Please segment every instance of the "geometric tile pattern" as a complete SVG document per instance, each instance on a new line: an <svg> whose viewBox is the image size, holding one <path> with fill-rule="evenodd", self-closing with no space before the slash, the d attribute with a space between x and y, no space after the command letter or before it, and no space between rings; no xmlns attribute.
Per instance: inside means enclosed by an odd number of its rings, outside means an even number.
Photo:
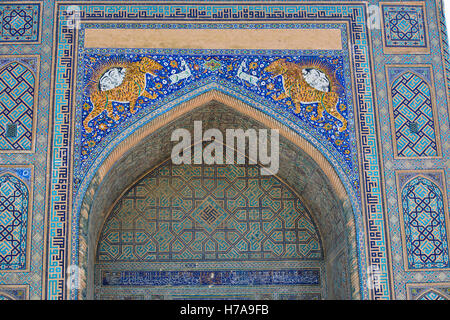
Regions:
<svg viewBox="0 0 450 320"><path fill-rule="evenodd" d="M150 172L123 195L105 223L99 241L95 269L96 285L96 296L105 299L116 299L127 294L121 292L122 288L128 288L134 292L133 297L141 297L148 290L165 298L172 298L160 288L168 287L174 288L187 299L200 298L215 298L208 290L212 286L217 288L214 293L216 298L232 297L226 288L233 288L236 293L250 297L254 288L272 286L286 289L290 287L311 294L321 290L320 264L323 258L320 240L316 227L298 198L289 187L273 176L261 176L259 167L255 165L175 165L169 160ZM309 264L314 263L317 267L293 266L292 262ZM176 270L161 270L157 263L170 266ZM195 287L195 292L187 293Z"/></svg>
<svg viewBox="0 0 450 320"><path fill-rule="evenodd" d="M405 235L407 260L409 269L422 269L445 268L449 268L449 254L445 216L443 195L439 187L433 182L428 179L421 176L418 176L411 180L402 188L401 195Z"/></svg>
<svg viewBox="0 0 450 320"><path fill-rule="evenodd" d="M116 289L114 293L110 292L97 294L95 298L99 300L322 300L321 292L303 292L299 289L302 286L278 286L250 286L246 292L235 290L231 292L218 292L218 286L211 286L209 292L199 292L195 286L190 292L178 292L168 286L166 290L159 289L157 293L153 290L145 290L138 291L126 289L119 290Z"/></svg>
<svg viewBox="0 0 450 320"><path fill-rule="evenodd" d="M400 157L432 157L438 155L432 104L431 93L429 85L422 78L411 72L405 72L393 82L391 89L393 111L397 149L397 155Z"/></svg>
<svg viewBox="0 0 450 320"><path fill-rule="evenodd" d="M120 127L139 116L146 110L154 110L170 97L185 92L189 92L202 85L202 81L207 81L212 78L235 86L244 86L251 94L268 103L277 105L280 110L285 110L307 126L322 139L327 141L327 145L342 156L349 167L354 166L351 154L351 141L348 130L338 131L343 123L328 112L324 112L318 119L319 101L308 102L292 93L288 94L282 99L276 98L285 92L283 76L274 76L265 69L276 60L284 59L291 64L289 68L296 66L300 68L320 68L332 84L331 90L340 96L333 106L345 120L349 117L349 108L344 90L337 91L339 87L345 87L342 58L338 56L297 56L213 55L162 55L129 53L125 54L102 54L92 53L84 55L85 76L82 85L85 89L81 98L83 126L81 132L80 163L81 169L89 168L90 160L95 157L96 150L101 150L111 136L118 133ZM131 107L127 97L111 102L112 110L110 116L108 112L102 112L92 119L88 117L95 111L91 85L100 83L102 74L114 66L120 65L126 69L145 58L150 58L161 65L161 70L154 70L155 76L140 75L145 79L143 86L153 97L145 97L143 93L136 101L135 113L131 113ZM239 77L241 73L240 69L258 79L253 85L249 86ZM189 76L181 81L174 83L167 79L187 71L189 71ZM297 86L293 86L288 92L295 92ZM108 90L103 94L108 97ZM326 96L329 92L320 94Z"/></svg>
<svg viewBox="0 0 450 320"><path fill-rule="evenodd" d="M6 4L4 5L0 5L0 43L6 42L23 43L37 42L39 40L40 18L40 4Z"/></svg>
<svg viewBox="0 0 450 320"><path fill-rule="evenodd" d="M98 245L98 262L164 261L200 261L275 260L322 259L322 250L317 229L298 198L289 188L274 177L261 176L257 166L245 165L185 165L175 166L169 161L149 174L128 191L120 200L105 223Z"/></svg>
<svg viewBox="0 0 450 320"><path fill-rule="evenodd" d="M23 65L16 62L12 62L0 70L0 150L31 150L32 144L33 118L35 79L33 72Z"/></svg>
<svg viewBox="0 0 450 320"><path fill-rule="evenodd" d="M412 282L416 282L410 277L420 275L424 275L427 282L431 282L436 281L441 273L440 271L432 272L425 271L421 272L405 272L402 268L402 263L395 262L395 256L397 248L399 241L395 241L396 231L391 231L391 236L395 239L390 243L393 247L392 253L394 256L394 260L392 268L393 277L393 281L392 290L396 292L391 296L402 299L405 293L405 282L411 281ZM419 58L424 58L428 62L432 63L436 76L444 75L444 77L450 74L449 70L446 71L442 66L441 60L444 58L440 55L443 54L445 58L447 58L448 52L444 49L439 48L439 44L435 45L430 55L426 56L419 56L413 57L405 55L403 56L388 56L382 54L382 48L377 48L377 43L375 42L379 40L374 36L372 40L374 44L374 51L373 60L380 59L380 58L387 62L399 62L391 59L399 58L404 59L405 63L414 62L420 63L422 61L418 60L414 61L414 59ZM63 248L70 247L70 243L64 243L65 239L63 233L54 232L55 230L53 226L51 226L49 241L52 245L57 242L56 246L51 248L46 252L54 252L55 247L59 245L62 249L59 251L57 251L55 255L50 256L51 259L48 259L49 263L48 270L50 279L54 279L53 275L57 273L58 266L55 267L53 263L55 257L62 257L59 262L63 263L65 258L68 254L66 250L65 252ZM444 20L439 17L436 17L436 10L435 6L439 6L440 1L429 1L427 0L426 3L428 14L429 26L435 26L434 28L430 28L430 32L426 34L431 36L429 38L430 42L434 39L432 38L439 40L439 33L445 36L440 41L447 42L447 37L445 34L444 25ZM267 19L268 17L271 19L275 19L284 23L286 21L301 21L302 16L306 17L308 15L300 15L296 16L298 11L291 9L294 13L290 16L289 12L285 11L281 6L274 8L269 8L274 11L269 13L273 16L269 16L266 12L266 16L260 15L261 19ZM194 20L198 15L199 17L205 12L206 17L209 13L205 8L205 11L197 11L195 7L192 11L187 10L183 11L184 7L179 11L180 19L184 19L183 15L191 13ZM70 56L70 49L72 46L72 38L70 38L70 34L68 32L61 35L66 38L68 42L64 43L60 50L66 54ZM56 291L60 290L64 290L64 285L55 284L56 281L60 281L58 277L57 280L54 282L49 281L49 285L46 286L49 292L51 292L50 296L56 295ZM437 109L443 108L444 110L446 107L446 98L448 91L447 89L443 94L437 94L437 101L436 105ZM220 16L228 14L231 16L233 11L236 16L246 17L245 7L242 12L234 9L234 8L229 9L228 6L224 11L225 11L225 14L218 9ZM3 50L3 53L9 53L22 52L21 49L26 50L30 47L9 48L0 44L0 49ZM346 9L342 6L335 6L329 5L330 11L337 16L342 12L346 15ZM41 275L39 265L34 272L28 275L24 276L22 281L31 281L31 278L35 279L38 275ZM356 10L364 11L364 8L360 9L357 6L354 13L350 13L352 19L354 19L354 25L356 26L361 25L357 19L360 19L361 15L356 13ZM16 279L12 276L16 276L13 274L2 274L2 282L9 283L15 283ZM35 280L32 291L33 291L33 296L38 297L40 296L41 289L39 284L35 284L40 281ZM45 24L47 28L52 28L53 24L54 26L53 16L52 14L47 20L46 18ZM56 217L60 216L63 224L68 220L67 216L63 215L62 210L56 213ZM328 19L329 15L327 12L329 10L324 6L318 12ZM386 176L387 184L389 184L389 179L393 180L392 179L392 172L386 167ZM398 212L398 208L396 204L389 206L391 212L395 217L395 212ZM442 166L448 158L447 156L442 160L440 159L432 164ZM405 164L413 163L413 167L420 167L423 163L417 162L404 161ZM382 156L384 156L386 163L392 162L390 154L386 154ZM54 4L52 0L44 1L46 6L52 8ZM67 161L70 162L67 158L61 157L54 161L58 163ZM436 78L439 79L436 85L436 89L438 93L439 88L444 88L444 85L440 84L440 78ZM46 41L46 45L52 45L52 35L51 33ZM50 64L52 56L52 53L46 53L45 52L46 59ZM439 120L442 124L444 128L448 127L446 119L444 121L441 117ZM377 80L378 88L384 88L384 83ZM103 8L99 7L101 8L98 10L100 18L105 18L101 16L103 13ZM47 112L48 106L43 107L44 112L44 116L47 116ZM71 94L67 94L67 90L60 95L65 95L68 97L74 96ZM34 221L32 225L39 227L41 226L42 222L35 223ZM55 83L58 85L63 85L67 84L59 80ZM391 200L392 196L392 192L387 195L387 200ZM440 30L436 30L436 24L439 29L439 20L442 24ZM369 2L373 4L378 4L378 0L374 0ZM63 153L66 151L61 152L61 148L56 148L51 150L56 150L59 152ZM62 135L67 134L67 130L62 129ZM70 66L69 68L65 69L62 73L67 72L71 70ZM155 11L155 15L159 15L157 8L155 9L151 9ZM391 186L387 185L387 190L392 189L396 189ZM42 255L42 251L36 251L36 255ZM169 10L166 11L170 13L172 19L174 13ZM249 12L254 15L254 9L250 9ZM256 12L256 17L260 12L264 13L264 11L262 10ZM67 83L69 87L75 87L71 83ZM44 90L40 94L48 95ZM375 64L383 67L384 63ZM447 134L441 138L442 140L446 139ZM58 199L55 205L59 206L61 204L58 203L59 199ZM61 266L63 276L65 274L64 270ZM66 104L66 101L64 101L60 104L62 105ZM370 241L370 248L374 246ZM62 187L67 184L58 184ZM369 221L370 223L373 219L371 216ZM400 5L403 3L399 0L398 3ZM213 6L211 10L217 10ZM166 15L162 19L168 19ZM380 108L382 105L382 101L378 101L380 102ZM394 223L394 227L400 226ZM373 240L372 236L370 236L369 240ZM361 89L355 88L356 92ZM447 280L448 282L448 273L446 273ZM70 124L70 117L66 117L69 119L68 121ZM389 117L387 117L387 124L389 121ZM374 212L373 215L378 214L378 212ZM46 295L42 293L42 297L45 297ZM55 146L59 147L60 146L55 143ZM41 48L36 47L37 51ZM357 127L361 126L358 122ZM114 11L114 8L112 7L111 11ZM92 17L95 17L95 14L92 14ZM356 37L352 39L361 39ZM68 149L66 150L70 150L70 143ZM63 167L61 171L67 168ZM396 195L395 190L393 195L397 196ZM109 19L114 20L114 18L112 17ZM305 4L301 4L299 5L305 6ZM142 6L138 9L142 10ZM299 13L303 14L303 10ZM56 35L58 35L58 31L56 31ZM61 58L60 54L57 58ZM384 135L388 136L388 132ZM60 172L60 176L64 175ZM60 229L56 229L56 231L60 231ZM388 266L390 261L389 260L387 264ZM142 15L146 17L149 15ZM450 296L448 292L447 291L447 295ZM161 11L161 17L163 14ZM309 13L313 15L315 13ZM431 84L434 82L428 82ZM69 112L73 112L70 109ZM67 154L71 154L68 151ZM74 63L71 64L73 67ZM398 229L396 228L390 228L393 229ZM3 5L3 1L2 3L0 5ZM365 201L367 199L362 199ZM46 273L44 269L44 274ZM447 118L445 115L444 118ZM45 125L42 127L45 128ZM226 10L230 10L227 12ZM294 16L294 18L290 17ZM365 27L361 27L362 29ZM52 170L52 174L54 173Z"/></svg>
<svg viewBox="0 0 450 320"><path fill-rule="evenodd" d="M29 194L28 189L24 182L16 176L10 173L5 173L0 176L0 270L19 270L25 268L26 260L27 232L29 200Z"/></svg>
<svg viewBox="0 0 450 320"><path fill-rule="evenodd" d="M207 231L211 233L224 219L226 219L227 214L225 210L221 206L216 203L212 197L208 197L198 208L196 208L192 214L192 217Z"/></svg>
<svg viewBox="0 0 450 320"><path fill-rule="evenodd" d="M384 42L386 47L406 47L423 48L427 46L427 36L425 30L424 10L423 6L417 5L403 5L382 5L382 11L384 23Z"/></svg>

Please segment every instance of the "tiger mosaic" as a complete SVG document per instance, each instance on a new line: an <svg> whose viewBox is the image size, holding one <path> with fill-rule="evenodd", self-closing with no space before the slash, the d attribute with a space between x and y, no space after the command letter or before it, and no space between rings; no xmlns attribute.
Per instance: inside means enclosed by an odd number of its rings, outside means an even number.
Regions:
<svg viewBox="0 0 450 320"><path fill-rule="evenodd" d="M311 120L317 121L322 118L325 110L332 116L341 121L342 125L339 129L339 133L345 131L347 127L347 120L338 112L339 94L335 92L322 90L314 87L308 82L307 78L308 70L317 68L316 66L312 67L307 65L302 65L286 61L285 59L280 59L270 64L265 70L266 71L273 74L274 77L281 76L283 81L284 92L277 96L276 94L272 95L272 98L277 101L290 97L293 101L295 105L295 113L301 113L301 103L316 103L318 104L316 116L311 116ZM333 86L330 90L336 90Z"/></svg>
<svg viewBox="0 0 450 320"><path fill-rule="evenodd" d="M127 63L116 63L112 62L108 69L94 82L90 98L94 107L87 117L83 120L83 125L87 133L92 132L92 128L89 127L89 122L106 110L109 117L117 121L121 117L113 114L113 101L122 102L129 102L130 106L130 112L134 114L136 101L141 96L154 100L157 96L152 90L146 88L146 74L155 75L155 70L161 70L162 66L155 61L144 56L140 61ZM114 70L116 74L111 74ZM110 74L105 77L108 72ZM103 79L106 83L102 83ZM111 79L116 81L108 80Z"/></svg>

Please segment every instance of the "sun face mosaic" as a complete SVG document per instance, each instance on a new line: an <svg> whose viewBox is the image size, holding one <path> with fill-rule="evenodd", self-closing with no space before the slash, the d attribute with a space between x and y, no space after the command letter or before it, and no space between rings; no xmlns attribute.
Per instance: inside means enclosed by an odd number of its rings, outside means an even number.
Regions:
<svg viewBox="0 0 450 320"><path fill-rule="evenodd" d="M343 57L322 55L318 56L236 55L167 55L113 54L109 55L89 54L84 57L85 74L83 84L81 142L79 158L81 171L88 166L89 160L105 139L124 123L130 123L140 114L156 109L174 93L184 90L191 90L211 81L223 81L232 85L241 87L250 94L256 95L274 107L276 111L286 111L295 116L298 121L311 128L320 135L329 148L334 148L341 156L348 168L353 168L354 162L351 153L355 146L349 136L348 119L352 116L346 93L346 81L344 76Z"/></svg>

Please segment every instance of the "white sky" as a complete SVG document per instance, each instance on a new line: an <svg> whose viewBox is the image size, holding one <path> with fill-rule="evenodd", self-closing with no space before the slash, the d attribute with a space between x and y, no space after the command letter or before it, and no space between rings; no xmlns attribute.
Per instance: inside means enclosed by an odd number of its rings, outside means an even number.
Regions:
<svg viewBox="0 0 450 320"><path fill-rule="evenodd" d="M447 34L450 30L450 0L443 0L444 7L446 20L447 28Z"/></svg>

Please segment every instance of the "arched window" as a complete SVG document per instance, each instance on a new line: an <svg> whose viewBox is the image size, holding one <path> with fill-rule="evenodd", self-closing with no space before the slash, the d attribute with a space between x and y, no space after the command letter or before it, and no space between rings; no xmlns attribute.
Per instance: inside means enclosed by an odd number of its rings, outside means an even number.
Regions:
<svg viewBox="0 0 450 320"><path fill-rule="evenodd" d="M35 89L35 77L32 71L20 63L12 62L0 70L0 146L0 150L21 151L32 149L33 119L33 113Z"/></svg>
<svg viewBox="0 0 450 320"><path fill-rule="evenodd" d="M27 186L18 178L11 174L7 173L0 176L0 270L17 270L24 269L26 264L27 225L29 201L29 192Z"/></svg>
<svg viewBox="0 0 450 320"><path fill-rule="evenodd" d="M411 72L405 72L393 82L391 92L395 134L396 151L396 155L400 157L433 157L438 156L438 151L436 139L433 111L431 90L427 82L417 75Z"/></svg>
<svg viewBox="0 0 450 320"><path fill-rule="evenodd" d="M444 268L449 267L449 256L446 226L443 194L438 186L431 181L421 176L417 176L408 182L403 188L401 194L404 227L408 265L412 269L421 269Z"/></svg>
<svg viewBox="0 0 450 320"><path fill-rule="evenodd" d="M445 296L435 290L431 289L423 294L419 297L418 296L417 300L448 300Z"/></svg>

